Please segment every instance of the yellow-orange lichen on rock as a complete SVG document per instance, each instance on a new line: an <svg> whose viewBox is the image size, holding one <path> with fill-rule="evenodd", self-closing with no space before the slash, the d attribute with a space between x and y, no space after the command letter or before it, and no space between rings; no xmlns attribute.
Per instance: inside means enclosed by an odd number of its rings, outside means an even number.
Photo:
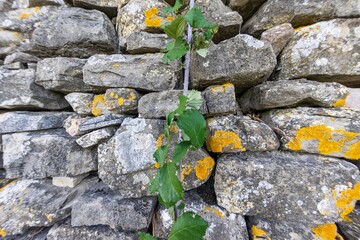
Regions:
<svg viewBox="0 0 360 240"><path fill-rule="evenodd" d="M165 136L164 134L160 134L157 139L157 148L156 146L157 149L163 145L162 141Z"/></svg>
<svg viewBox="0 0 360 240"><path fill-rule="evenodd" d="M21 20L21 19L25 19L30 17L32 14L30 13L21 13L18 18Z"/></svg>
<svg viewBox="0 0 360 240"><path fill-rule="evenodd" d="M336 200L335 204L340 215L342 219L346 220L347 221L352 221L347 215L353 211L357 200L360 200L360 182L356 184L355 184L353 188L349 188L340 192L340 194L337 193L336 190L333 190L333 196Z"/></svg>
<svg viewBox="0 0 360 240"><path fill-rule="evenodd" d="M168 16L165 18L167 19L165 20L170 22L174 20L176 18L172 16Z"/></svg>
<svg viewBox="0 0 360 240"><path fill-rule="evenodd" d="M264 230L263 230L259 228L256 227L258 226L253 225L251 229L253 237L253 240L260 240L264 239L271 240L271 239Z"/></svg>
<svg viewBox="0 0 360 240"><path fill-rule="evenodd" d="M118 104L119 106L123 106L124 104L124 100L125 102L124 98L119 98L118 100Z"/></svg>
<svg viewBox="0 0 360 240"><path fill-rule="evenodd" d="M1 237L5 237L6 236L6 232L1 228L0 229L0 235Z"/></svg>
<svg viewBox="0 0 360 240"><path fill-rule="evenodd" d="M357 142L351 145L350 146L348 150L344 155L344 157L350 159L355 160L359 160L360 158L360 141Z"/></svg>
<svg viewBox="0 0 360 240"><path fill-rule="evenodd" d="M343 237L337 232L337 228L334 222L330 224L328 224L320 225L316 227L312 228L313 233L317 236L319 240L334 240L338 239L339 240L343 240Z"/></svg>
<svg viewBox="0 0 360 240"><path fill-rule="evenodd" d="M159 11L157 8L152 8L145 10L144 14L145 16L145 25L148 27L160 27L161 25L162 19L158 16L156 15L160 12Z"/></svg>
<svg viewBox="0 0 360 240"><path fill-rule="evenodd" d="M221 211L215 208L209 206L205 206L204 209L204 213L209 213L207 212L213 213L222 218L225 218L225 214Z"/></svg>
<svg viewBox="0 0 360 240"><path fill-rule="evenodd" d="M130 92L128 99L131 100L136 100L137 99L136 95L132 92Z"/></svg>
<svg viewBox="0 0 360 240"><path fill-rule="evenodd" d="M208 156L201 160L197 161L198 164L194 167L195 173L197 178L201 180L206 180L209 176L210 175L215 164L215 162L212 158Z"/></svg>
<svg viewBox="0 0 360 240"><path fill-rule="evenodd" d="M104 95L102 95L104 94L96 95L93 100L91 105L92 107L91 111L94 116L99 116L103 114L102 109L97 105L99 105L103 104L102 105L106 106L106 101L105 103Z"/></svg>
<svg viewBox="0 0 360 240"><path fill-rule="evenodd" d="M215 133L208 137L207 142L206 140L206 145L209 151L215 152L219 153L223 151L223 148L230 148L228 149L233 150L237 149L241 151L246 151L246 150L242 145L242 143L240 137L235 133L231 131L217 130Z"/></svg>
<svg viewBox="0 0 360 240"><path fill-rule="evenodd" d="M333 105L333 107L343 107L344 106L346 102L346 98L342 99L340 99L336 101Z"/></svg>
<svg viewBox="0 0 360 240"><path fill-rule="evenodd" d="M211 90L213 92L220 92L224 93L226 89L226 88L230 87L234 87L234 85L230 83L225 83L227 84L224 84L220 86L212 87Z"/></svg>
<svg viewBox="0 0 360 240"><path fill-rule="evenodd" d="M181 180L184 181L185 177L185 176L189 175L192 171L193 170L190 164L189 165L187 164L183 164L181 170Z"/></svg>
<svg viewBox="0 0 360 240"><path fill-rule="evenodd" d="M169 131L172 133L176 133L174 134L178 133L179 129L175 124L174 124L170 126Z"/></svg>
<svg viewBox="0 0 360 240"><path fill-rule="evenodd" d="M161 166L158 162L155 162L154 165L155 168L159 169Z"/></svg>

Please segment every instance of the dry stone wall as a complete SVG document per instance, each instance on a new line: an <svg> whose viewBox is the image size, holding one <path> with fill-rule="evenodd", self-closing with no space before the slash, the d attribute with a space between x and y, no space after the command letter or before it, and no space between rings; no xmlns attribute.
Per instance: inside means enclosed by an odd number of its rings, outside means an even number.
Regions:
<svg viewBox="0 0 360 240"><path fill-rule="evenodd" d="M173 221L170 212L159 205L156 198L147 189L156 171L152 154L162 144L165 114L176 109L183 84L181 62L162 63L162 51L169 40L161 29L146 26L144 11L150 8L163 9L174 1L152 0L0 0L0 239L88 239L123 240L138 239L137 231L149 232L161 239L166 239ZM220 26L206 57L191 54L191 87L202 92L203 104L200 109L206 118L208 134L205 146L197 151L188 153L179 169L185 188L186 209L199 214L210 223L205 238L211 240L270 240L333 240L337 239L358 240L360 234L360 150L360 0L320 0L314 1L292 0L196 0L206 17ZM170 130L177 135L180 131L175 127Z"/></svg>

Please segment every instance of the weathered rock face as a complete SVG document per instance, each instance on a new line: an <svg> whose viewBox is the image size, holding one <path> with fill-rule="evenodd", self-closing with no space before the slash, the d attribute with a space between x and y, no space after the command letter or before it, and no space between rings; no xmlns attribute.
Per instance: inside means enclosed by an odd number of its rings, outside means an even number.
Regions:
<svg viewBox="0 0 360 240"><path fill-rule="evenodd" d="M76 92L86 92L95 90L95 88L91 86L87 85L83 82L83 76L82 69L86 62L86 59L70 58L65 58L60 57L56 58L49 58L41 60L37 65L37 77L35 81L37 84L42 86L46 89L56 91L67 93Z"/></svg>
<svg viewBox="0 0 360 240"><path fill-rule="evenodd" d="M276 57L269 43L258 40L248 35L244 35L240 34L240 35L222 42L216 45L211 45L209 49L209 53L206 58L204 58L193 52L191 70L192 82L192 87L197 88L203 88L211 85L229 83L233 83L238 91L246 89L263 82L270 76L276 64Z"/></svg>
<svg viewBox="0 0 360 240"><path fill-rule="evenodd" d="M116 114L126 114L137 113L138 103L139 98L140 99L141 95L140 93L133 89L127 88L117 88L113 89L108 89L106 92L104 97L106 108L109 112Z"/></svg>
<svg viewBox="0 0 360 240"><path fill-rule="evenodd" d="M56 14L50 15L48 19L43 21L33 32L31 36L31 48L29 52L39 56L46 57L56 55L70 57L78 57L82 58L91 56L91 55L104 53L109 54L115 53L117 46L117 39L114 27L105 14L95 10L85 10L78 8L64 8Z"/></svg>
<svg viewBox="0 0 360 240"><path fill-rule="evenodd" d="M360 154L359 148L360 144L360 129L359 112L348 109L332 109L299 107L299 108L279 110L272 110L262 114L262 120L270 126L280 129L283 135L281 139L282 143L282 147L289 150L306 152L330 156L340 157L352 160L360 160Z"/></svg>
<svg viewBox="0 0 360 240"><path fill-rule="evenodd" d="M163 54L157 53L159 54L141 55L96 55L89 58L84 68L84 82L90 85L111 88L134 88L139 90L152 91L157 91L170 90L174 88L177 81L178 64L165 65L162 61Z"/></svg>
<svg viewBox="0 0 360 240"><path fill-rule="evenodd" d="M87 9L96 9L103 12L108 16L111 18L114 17L116 17L117 13L118 1L116 0L73 0L73 2L74 6L79 7L81 7Z"/></svg>
<svg viewBox="0 0 360 240"><path fill-rule="evenodd" d="M270 42L276 56L278 56L283 49L289 41L294 33L294 29L290 23L283 23L285 24L278 25L274 27L267 30L261 34L261 40Z"/></svg>
<svg viewBox="0 0 360 240"><path fill-rule="evenodd" d="M212 116L216 115L235 114L238 108L236 101L235 88L233 84L225 84L219 85L211 86L205 89L202 94L204 99L206 111L204 112L208 115Z"/></svg>
<svg viewBox="0 0 360 240"><path fill-rule="evenodd" d="M4 64L9 64L17 62L24 63L36 63L41 60L41 59L35 56L25 53L20 52L16 52L12 54L5 57L4 62Z"/></svg>
<svg viewBox="0 0 360 240"><path fill-rule="evenodd" d="M126 49L128 53L133 54L155 53L157 53L166 48L166 44L171 41L170 40L166 34L158 34L143 32L135 32L131 34L126 38L127 45L126 43Z"/></svg>
<svg viewBox="0 0 360 240"><path fill-rule="evenodd" d="M360 37L360 32L355 30L360 23L360 19L356 19L338 19L324 22L320 22L316 24L302 28L296 31L293 37L283 51L280 57L280 66L281 70L278 75L278 79L285 79L306 78L319 81L332 81L341 83L348 86L359 86L360 73L360 69L358 64L360 60L360 45L358 40Z"/></svg>
<svg viewBox="0 0 360 240"><path fill-rule="evenodd" d="M62 95L45 90L44 88L35 84L35 72L33 69L11 70L0 68L0 108L11 109L46 109L57 110L65 108L69 105L68 104Z"/></svg>
<svg viewBox="0 0 360 240"><path fill-rule="evenodd" d="M9 134L3 135L4 167L6 171L7 178L16 178L21 177L25 178L38 179L45 178L51 176L74 176L92 171L97 169L96 152L90 149L83 149L75 143L75 139L70 136L63 130L48 130L50 131L29 132Z"/></svg>
<svg viewBox="0 0 360 240"><path fill-rule="evenodd" d="M346 97L348 96L349 92L348 88L338 83L322 83L301 79L299 80L285 80L270 82L265 82L250 89L243 94L239 101L242 110L247 112L251 110L263 110L275 108L301 106L310 106L333 107L340 107L344 105Z"/></svg>
<svg viewBox="0 0 360 240"><path fill-rule="evenodd" d="M106 114L108 115L103 115L98 117L90 118L88 118L80 124L79 129L81 131L90 131L95 130L106 127L115 126L120 126L124 119L130 117L125 115L110 114Z"/></svg>
<svg viewBox="0 0 360 240"><path fill-rule="evenodd" d="M345 105L344 106L355 110L360 111L360 89L358 88L349 88L349 94L345 101Z"/></svg>
<svg viewBox="0 0 360 240"><path fill-rule="evenodd" d="M341 18L360 17L360 10L358 0L348 0L344 1L340 0L325 0L309 2L301 0L276 0L274 1L268 1L262 5L260 9L247 21L242 30L243 31L249 34L257 36L267 29L283 23L289 22L295 27L304 26L318 22L335 18Z"/></svg>
<svg viewBox="0 0 360 240"><path fill-rule="evenodd" d="M108 139L114 135L117 129L116 127L106 127L108 128L99 129L84 135L80 137L76 140L77 144L84 148L88 148L97 145L103 141L104 141Z"/></svg>
<svg viewBox="0 0 360 240"><path fill-rule="evenodd" d="M217 153L229 153L249 151L263 151L276 150L279 146L279 142L277 137L270 127L265 124L251 119L247 117L228 115L230 116L216 117L207 120L208 135L206 145L208 150Z"/></svg>
<svg viewBox="0 0 360 240"><path fill-rule="evenodd" d="M353 164L333 158L308 155L293 154L284 152L267 152L263 153L244 153L237 155L222 155L218 160L215 178L215 188L218 204L231 212L247 215L254 215L258 214L265 218L281 221L290 221L307 224L308 223L321 224L343 220L355 204L357 196L352 194L358 191L360 178L359 171ZM338 204L346 199L346 205Z"/></svg>
<svg viewBox="0 0 360 240"><path fill-rule="evenodd" d="M354 240L360 236L360 206L358 205L357 205L354 211L350 214L349 213L349 217L352 221L351 223L347 222L343 222L337 223L337 225L341 232L343 236L350 240L354 239Z"/></svg>
<svg viewBox="0 0 360 240"><path fill-rule="evenodd" d="M245 21L247 21L258 9L262 4L266 2L266 0L254 0L250 1L246 0L229 0L228 3L229 7L236 11L238 11Z"/></svg>
<svg viewBox="0 0 360 240"><path fill-rule="evenodd" d="M65 98L75 112L81 115L90 115L92 114L91 109L92 111L92 102L95 96L95 94L87 93L79 93L73 92L75 93L70 93L65 96Z"/></svg>

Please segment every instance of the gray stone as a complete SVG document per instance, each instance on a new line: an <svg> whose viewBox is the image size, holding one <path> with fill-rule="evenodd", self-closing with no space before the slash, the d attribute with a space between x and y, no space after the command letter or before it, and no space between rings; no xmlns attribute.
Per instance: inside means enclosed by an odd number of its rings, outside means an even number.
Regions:
<svg viewBox="0 0 360 240"><path fill-rule="evenodd" d="M91 131L89 130L81 130L80 127L81 124L90 119L92 118L88 117L85 117L77 115L73 116L71 116L66 119L65 119L63 128L64 127L67 133L71 136L77 136L85 134Z"/></svg>
<svg viewBox="0 0 360 240"><path fill-rule="evenodd" d="M179 65L176 63L169 65L163 63L162 60L164 54L158 53L157 54L135 55L123 55L119 54L115 55L96 55L89 58L84 68L84 82L91 85L111 88L133 88L138 90L153 91L159 91L170 90L174 88L177 80L178 75Z"/></svg>
<svg viewBox="0 0 360 240"><path fill-rule="evenodd" d="M79 7L81 7L87 9L96 9L105 13L109 18L116 17L117 15L117 13L118 1L116 0L74 0L73 1L74 6Z"/></svg>
<svg viewBox="0 0 360 240"><path fill-rule="evenodd" d="M287 79L306 78L318 81L338 82L348 86L360 86L360 68L358 64L360 61L360 43L356 40L360 38L360 32L356 30L360 23L360 18L355 19L337 19L319 23L302 28L296 31L290 42L287 45L280 56L280 66L281 70L278 74L277 79Z"/></svg>
<svg viewBox="0 0 360 240"><path fill-rule="evenodd" d="M65 4L64 0L28 0L29 4L29 7L43 6L47 5L51 5L58 6L65 5Z"/></svg>
<svg viewBox="0 0 360 240"><path fill-rule="evenodd" d="M301 0L278 0L274 1L268 1L262 5L260 9L249 19L243 27L242 31L252 35L259 36L264 31L270 28L283 23L291 23L293 27L297 28L297 27L309 25L317 22L337 18L352 18L360 16L360 9L358 0L322 0L309 2Z"/></svg>
<svg viewBox="0 0 360 240"><path fill-rule="evenodd" d="M88 85L83 82L83 74L82 69L86 62L85 59L56 57L58 58L47 58L42 60L38 62L37 67L37 77L35 81L37 84L42 86L46 89L65 93L78 92L87 92L96 90L94 87Z"/></svg>
<svg viewBox="0 0 360 240"><path fill-rule="evenodd" d="M212 152L219 153L229 153L249 151L252 152L258 152L275 150L279 148L279 142L277 136L270 127L263 123L251 119L247 117L230 115L228 116L215 117L207 120L208 135L206 143L207 149Z"/></svg>
<svg viewBox="0 0 360 240"><path fill-rule="evenodd" d="M360 235L360 205L357 205L355 209L352 213L349 214L349 218L353 221L351 222L341 222L337 223L337 225L341 232L344 237L349 240L357 240Z"/></svg>
<svg viewBox="0 0 360 240"><path fill-rule="evenodd" d="M166 44L171 41L170 40L166 34L156 34L144 32L134 32L127 37L126 42L127 42L126 47L126 51L131 54L157 53L166 48Z"/></svg>
<svg viewBox="0 0 360 240"><path fill-rule="evenodd" d="M278 56L283 49L290 40L294 33L294 29L290 23L283 23L285 24L278 25L271 28L267 30L261 34L261 40L270 42L274 51L275 55Z"/></svg>
<svg viewBox="0 0 360 240"><path fill-rule="evenodd" d="M73 188L77 186L83 179L89 175L90 174L87 173L79 175L72 177L53 177L52 179L52 183L54 186L63 187L68 187Z"/></svg>
<svg viewBox="0 0 360 240"><path fill-rule="evenodd" d="M63 8L55 14L52 14L38 25L31 35L31 48L28 52L38 56L45 57L53 56L76 57L84 58L96 54L111 54L116 52L117 46L117 39L115 30L111 22L106 15L96 10L86 10L79 8Z"/></svg>
<svg viewBox="0 0 360 240"><path fill-rule="evenodd" d="M28 46L29 40L29 34L25 33L21 33L16 31L12 31L4 30L0 28L0 56L3 60L6 56L15 52L15 51L19 51L24 50Z"/></svg>
<svg viewBox="0 0 360 240"><path fill-rule="evenodd" d="M346 216L348 210L356 204L356 194L360 178L359 171L355 165L335 158L325 157L309 154L302 154L272 151L274 152L230 154L223 155L218 159L215 178L215 190L218 204L231 212L252 216L258 215L266 219L272 219L276 221L288 221L307 224L322 224L331 222L342 221ZM339 204L344 200L346 204Z"/></svg>
<svg viewBox="0 0 360 240"><path fill-rule="evenodd" d="M71 106L75 112L81 115L92 115L92 111L91 113L92 107L92 102L95 95L90 93L77 93L73 92L75 93L70 93L65 96L65 98L67 101Z"/></svg>
<svg viewBox="0 0 360 240"><path fill-rule="evenodd" d="M235 85L237 91L243 90L264 82L271 74L276 64L276 57L269 42L260 41L248 35L243 35L241 34L233 38L224 41L216 45L210 45L209 52L205 59L196 53L192 54L191 74L192 78L192 88L204 88L209 86L218 84L231 83Z"/></svg>
<svg viewBox="0 0 360 240"><path fill-rule="evenodd" d="M7 236L1 239L6 240L15 240L13 239L20 240L27 240L31 239L42 240L46 240L47 233L49 232L50 228L51 227L34 227L36 228L32 228L24 232L23 234L19 235L17 235Z"/></svg>
<svg viewBox="0 0 360 240"><path fill-rule="evenodd" d="M253 110L262 110L285 107L306 106L335 107L340 107L337 105L342 105L349 92L348 88L338 83L322 83L301 79L299 80L286 80L265 82L250 89L243 94L239 101L242 110L246 112Z"/></svg>
<svg viewBox="0 0 360 240"><path fill-rule="evenodd" d="M205 101L206 110L207 114L212 116L217 115L231 114L235 114L237 110L237 105L235 92L235 88L233 84L225 84L223 85L219 85L211 86L205 89L202 94Z"/></svg>
<svg viewBox="0 0 360 240"><path fill-rule="evenodd" d="M0 68L0 108L11 109L46 109L57 110L65 108L69 105L68 104L62 95L46 90L42 87L35 84L35 70L31 69L17 70L9 70Z"/></svg>
<svg viewBox="0 0 360 240"><path fill-rule="evenodd" d="M276 128L281 135L282 148L289 150L307 152L329 156L340 157L352 160L360 160L360 154L359 148L360 144L360 112L349 109L333 109L319 108L300 107L292 109L273 110L263 113L261 117L264 122L271 126Z"/></svg>
<svg viewBox="0 0 360 240"><path fill-rule="evenodd" d="M4 166L7 178L18 178L18 177L34 179L40 179L48 177L67 176L74 176L89 172L97 169L97 159L96 152L91 149L83 149L76 143L76 139L70 136L62 129L60 130L51 130L35 132L29 132L9 134L2 135L3 143L3 148Z"/></svg>
<svg viewBox="0 0 360 240"><path fill-rule="evenodd" d="M349 94L346 99L345 101L345 105L344 106L355 110L360 111L360 88L348 88L349 92Z"/></svg>
<svg viewBox="0 0 360 240"><path fill-rule="evenodd" d="M104 115L97 117L91 118L87 118L86 121L82 122L80 125L79 130L82 131L91 131L106 127L115 126L119 126L124 120L124 119L130 117L125 115L110 114L106 114L108 115Z"/></svg>
<svg viewBox="0 0 360 240"><path fill-rule="evenodd" d="M14 70L26 69L25 65L22 63L18 62L14 62L9 64L4 64L2 67L3 69Z"/></svg>
<svg viewBox="0 0 360 240"><path fill-rule="evenodd" d="M62 128L64 120L68 117L74 115L73 113L69 112L36 112L18 111L16 112L10 112L0 113L0 134L9 133L21 132L28 131L36 131L50 129L58 128Z"/></svg>
<svg viewBox="0 0 360 240"><path fill-rule="evenodd" d="M4 64L10 64L15 62L28 63L30 62L35 63L41 60L41 59L37 57L26 53L20 52L16 52L12 54L5 57Z"/></svg>
<svg viewBox="0 0 360 240"><path fill-rule="evenodd" d="M245 23L258 9L262 4L266 2L266 0L250 0L252 1L246 0L229 0L228 3L229 7L234 10L239 12L243 19Z"/></svg>
<svg viewBox="0 0 360 240"><path fill-rule="evenodd" d="M100 129L89 133L82 136L76 140L77 144L84 148L88 148L99 144L104 141L112 137L115 133L117 129L117 127L109 127L101 129Z"/></svg>
<svg viewBox="0 0 360 240"><path fill-rule="evenodd" d="M9 11L13 8L11 8L12 2L14 0L0 0L0 12L4 12Z"/></svg>
<svg viewBox="0 0 360 240"><path fill-rule="evenodd" d="M117 194L107 187L94 191L88 191L73 205L71 215L71 224L73 227L80 226L84 226L107 225L114 229L121 229L127 231L137 231L145 229L149 227L154 209L157 201L155 197L147 197L136 199L125 199L121 196Z"/></svg>
<svg viewBox="0 0 360 240"><path fill-rule="evenodd" d="M104 97L106 109L110 112L116 114L132 114L137 113L138 104L139 98L140 100L141 95L140 93L133 89L127 88L115 88L111 89L108 89L106 92Z"/></svg>

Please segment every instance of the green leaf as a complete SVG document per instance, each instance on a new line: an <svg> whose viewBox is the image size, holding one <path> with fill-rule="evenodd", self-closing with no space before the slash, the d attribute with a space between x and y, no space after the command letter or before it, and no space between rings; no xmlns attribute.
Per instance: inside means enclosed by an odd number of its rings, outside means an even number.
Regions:
<svg viewBox="0 0 360 240"><path fill-rule="evenodd" d="M157 172L155 176L151 181L149 189L151 193L159 192L159 201L167 208L174 206L179 200L183 199L184 189L182 185L177 176L177 165L173 162L168 162Z"/></svg>
<svg viewBox="0 0 360 240"><path fill-rule="evenodd" d="M189 50L189 45L186 40L182 38L179 38L174 41L176 42L171 42L167 44L166 49L167 51L163 58L163 61L166 65L169 61L173 61L179 59L185 55Z"/></svg>
<svg viewBox="0 0 360 240"><path fill-rule="evenodd" d="M185 208L185 204L186 203L182 202L178 205L177 209L182 210Z"/></svg>
<svg viewBox="0 0 360 240"><path fill-rule="evenodd" d="M175 6L169 6L164 9L163 16L164 18L168 13L172 13L177 11L183 6L183 2L180 0L176 0L175 4L173 5Z"/></svg>
<svg viewBox="0 0 360 240"><path fill-rule="evenodd" d="M156 238L151 235L147 233L140 232L139 234L138 232L138 235L140 239L141 240L157 240L157 238Z"/></svg>
<svg viewBox="0 0 360 240"><path fill-rule="evenodd" d="M166 117L166 123L165 127L164 132L165 137L168 138L170 137L170 134L169 129L173 123L175 115L175 112L171 112L167 114Z"/></svg>
<svg viewBox="0 0 360 240"><path fill-rule="evenodd" d="M173 155L172 161L176 163L180 162L185 156L191 145L192 144L188 141L183 141L183 142L176 144L175 149Z"/></svg>
<svg viewBox="0 0 360 240"><path fill-rule="evenodd" d="M185 240L189 239L194 240L202 240L205 235L206 231L208 227L208 223L198 215L192 212L185 212L180 216L174 224L171 230L168 240Z"/></svg>
<svg viewBox="0 0 360 240"><path fill-rule="evenodd" d="M161 166L164 164L169 150L169 145L165 145L160 147L154 152L153 156L156 160Z"/></svg>
<svg viewBox="0 0 360 240"><path fill-rule="evenodd" d="M186 110L183 114L178 117L178 121L177 122L178 126L190 139L191 144L196 148L200 148L204 143L206 139L207 134L206 129L206 122L202 114L197 110L193 109L188 109L190 110Z"/></svg>
<svg viewBox="0 0 360 240"><path fill-rule="evenodd" d="M177 38L183 37L185 31L186 25L186 21L184 17L180 15L179 15L169 24L165 26L164 31L168 36L174 39L179 39Z"/></svg>
<svg viewBox="0 0 360 240"><path fill-rule="evenodd" d="M188 100L186 104L187 105L187 109L191 109L192 108L198 110L200 109L203 103L203 99L200 91L192 90L188 92Z"/></svg>
<svg viewBox="0 0 360 240"><path fill-rule="evenodd" d="M178 108L174 111L178 114L182 114L186 109L187 103L188 98L187 97L182 95L183 96L179 96L179 103Z"/></svg>
<svg viewBox="0 0 360 240"><path fill-rule="evenodd" d="M201 57L205 58L206 57L208 53L208 49L207 48L203 48L201 49L200 49L196 51Z"/></svg>
<svg viewBox="0 0 360 240"><path fill-rule="evenodd" d="M185 18L189 25L194 28L210 28L210 29L218 27L216 26L218 25L208 22L203 15L200 8L196 7L193 7L185 16Z"/></svg>

